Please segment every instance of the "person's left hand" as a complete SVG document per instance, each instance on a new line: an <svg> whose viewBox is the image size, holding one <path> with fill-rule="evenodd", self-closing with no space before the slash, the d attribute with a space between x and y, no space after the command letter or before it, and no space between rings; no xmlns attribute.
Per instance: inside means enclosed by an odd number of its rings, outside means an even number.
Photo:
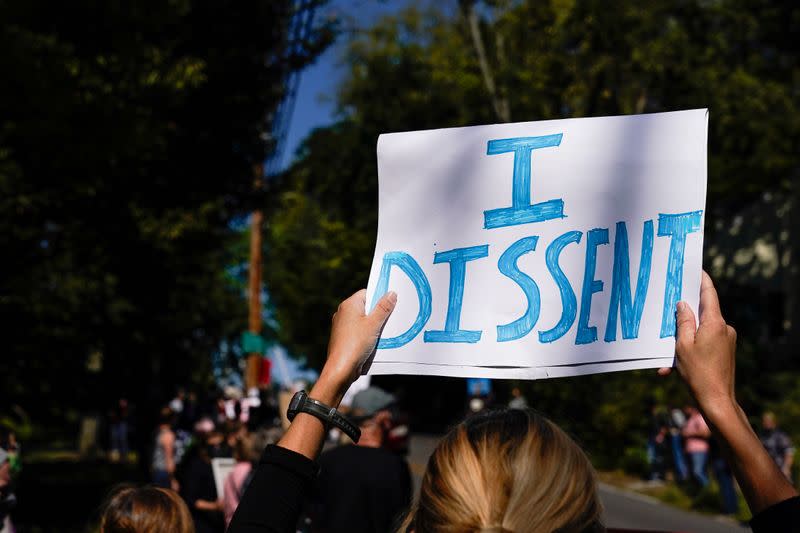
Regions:
<svg viewBox="0 0 800 533"><path fill-rule="evenodd" d="M341 303L333 316L331 333L328 350L328 357L321 376L330 379L338 386L345 390L358 377L365 362L375 351L379 337L384 325L394 309L397 301L397 295L393 292L389 292L380 299L368 316L365 312L366 290L362 289Z"/></svg>

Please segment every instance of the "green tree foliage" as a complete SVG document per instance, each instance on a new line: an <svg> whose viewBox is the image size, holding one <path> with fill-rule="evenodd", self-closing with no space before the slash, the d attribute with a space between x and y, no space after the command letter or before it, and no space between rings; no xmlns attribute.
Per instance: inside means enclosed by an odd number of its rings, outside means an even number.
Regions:
<svg viewBox="0 0 800 533"><path fill-rule="evenodd" d="M342 121L332 127L316 130L306 140L300 150L300 160L274 186L272 200L276 202L268 221L265 279L280 327L280 339L293 351L319 364L324 359L331 314L343 297L366 285L374 247L377 218L377 173L375 150L376 137L382 132L490 122L493 116L486 103L479 72L464 47L466 42L441 13L409 10L398 16L385 19L348 47L347 62L352 67L341 91L339 102L343 115Z"/></svg>
<svg viewBox="0 0 800 533"><path fill-rule="evenodd" d="M646 2L577 0L461 2L456 13L412 8L384 19L351 39L344 59L349 70L339 92L340 123L312 132L299 153L297 161L275 187L268 237L268 259L265 276L286 346L320 364L325 352L330 315L340 298L365 285L374 248L377 214L376 138L383 132L492 123L502 119L497 110L507 109L509 120L520 121L649 112L705 107L711 108L708 221L726 221L767 191L797 191L798 102L797 97L798 61L796 41L800 12L792 2L725 0L711 3L695 0ZM557 417L608 462L620 457L624 446L641 445L648 428L649 403L682 405L687 398L675 379L660 380L647 371L532 383L525 386L534 405ZM777 395L752 342L741 349L745 403L753 409ZM731 322L746 331L755 313L738 299L753 290L726 291L723 278L724 306ZM711 223L706 237L712 249L721 227ZM779 305L764 309L768 313L780 313Z"/></svg>
<svg viewBox="0 0 800 533"><path fill-rule="evenodd" d="M3 394L30 409L45 404L58 409L122 394L155 401L177 383L208 380L210 355L224 338L244 328L244 301L227 276L232 238L231 220L248 212L260 200L253 187L253 164L263 161L269 149L269 120L282 96L284 76L312 60L331 39L326 29L289 54L286 43L293 2L266 0L255 2L187 0L120 2L0 0L0 71L4 76L0 88L0 317L3 333L0 384Z"/></svg>

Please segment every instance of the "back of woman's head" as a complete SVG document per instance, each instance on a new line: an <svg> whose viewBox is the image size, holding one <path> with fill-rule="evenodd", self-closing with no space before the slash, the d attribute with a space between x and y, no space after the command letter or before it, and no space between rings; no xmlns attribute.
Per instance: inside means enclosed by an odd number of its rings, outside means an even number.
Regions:
<svg viewBox="0 0 800 533"><path fill-rule="evenodd" d="M247 434L238 436L233 447L233 456L237 461L244 462L255 462L258 458L258 451L255 447L255 436L251 434Z"/></svg>
<svg viewBox="0 0 800 533"><path fill-rule="evenodd" d="M194 525L187 506L175 492L162 488L146 486L147 487L123 487L114 491L107 502L101 520L100 533L194 533Z"/></svg>
<svg viewBox="0 0 800 533"><path fill-rule="evenodd" d="M175 414L170 407L163 407L159 413L159 424L164 425L170 425L174 423Z"/></svg>
<svg viewBox="0 0 800 533"><path fill-rule="evenodd" d="M597 494L594 470L582 450L556 425L531 410L501 409L471 416L448 433L429 460L418 500L412 508L403 527L416 533L463 532L523 533L536 532L582 532L605 531L599 521L602 508Z"/></svg>

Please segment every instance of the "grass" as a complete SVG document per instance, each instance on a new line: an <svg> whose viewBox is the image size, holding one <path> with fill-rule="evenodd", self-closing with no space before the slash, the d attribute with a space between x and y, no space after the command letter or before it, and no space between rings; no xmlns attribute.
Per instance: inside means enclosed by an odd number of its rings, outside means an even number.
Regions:
<svg viewBox="0 0 800 533"><path fill-rule="evenodd" d="M722 499L716 481L712 480L706 488L702 489L695 488L690 485L680 485L670 480L659 484L651 484L644 482L639 478L629 475L620 470L602 472L598 473L600 481L621 488L649 496L672 506L682 509L712 515L720 515ZM738 513L731 518L741 522L749 521L752 517L747 504L741 494L737 491L738 501Z"/></svg>

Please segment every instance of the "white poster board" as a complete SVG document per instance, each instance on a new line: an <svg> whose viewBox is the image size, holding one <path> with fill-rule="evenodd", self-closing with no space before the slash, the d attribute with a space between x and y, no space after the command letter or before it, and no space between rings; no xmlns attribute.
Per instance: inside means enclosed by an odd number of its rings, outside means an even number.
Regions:
<svg viewBox="0 0 800 533"><path fill-rule="evenodd" d="M224 483L228 476L233 471L237 461L231 457L211 458L212 472L214 477L215 485L217 492L217 498L222 500L224 493Z"/></svg>
<svg viewBox="0 0 800 533"><path fill-rule="evenodd" d="M398 293L398 303L382 334L369 374L414 374L531 379L673 365L675 306L680 298L697 310L701 274L706 185L707 109L656 114L519 123L385 134L378 137L379 217L377 243L368 285L367 308L389 289Z"/></svg>

